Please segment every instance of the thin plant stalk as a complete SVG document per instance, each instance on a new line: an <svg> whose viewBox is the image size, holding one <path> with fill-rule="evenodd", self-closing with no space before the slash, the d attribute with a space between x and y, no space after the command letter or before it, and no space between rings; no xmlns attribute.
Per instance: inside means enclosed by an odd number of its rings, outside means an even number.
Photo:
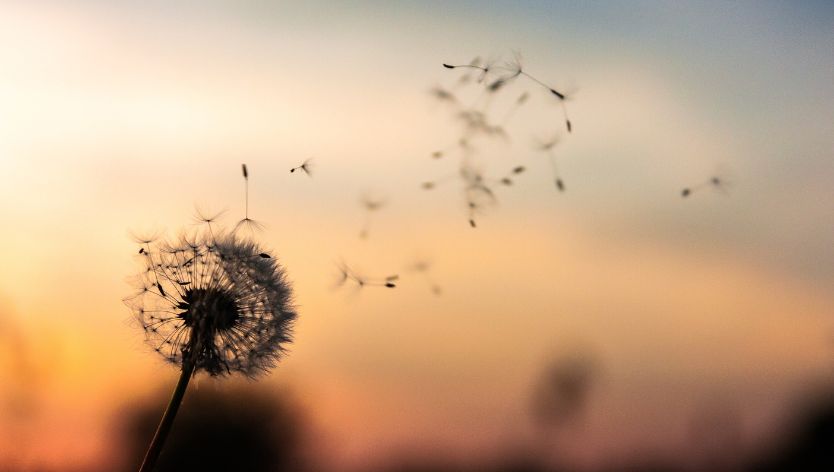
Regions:
<svg viewBox="0 0 834 472"><path fill-rule="evenodd" d="M184 362L181 375L168 405L157 429L140 468L140 472L151 472L154 468L163 446L171 429L174 420L184 396L186 389L194 371L194 362Z"/></svg>

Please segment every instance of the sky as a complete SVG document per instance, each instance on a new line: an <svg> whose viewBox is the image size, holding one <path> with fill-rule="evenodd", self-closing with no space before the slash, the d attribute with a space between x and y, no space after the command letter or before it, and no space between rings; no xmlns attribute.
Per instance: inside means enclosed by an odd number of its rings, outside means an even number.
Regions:
<svg viewBox="0 0 834 472"><path fill-rule="evenodd" d="M262 383L290 387L310 411L327 461L349 470L407 451L426 449L470 457L504 443L534 438L528 408L531 389L547 362L572 355L588 356L599 366L582 429L573 432L562 454L576 464L588 466L644 450L690 455L686 426L705 404L722 403L739 410L746 448L762 447L804 390L831 382L834 294L834 160L834 8L825 2L784 3L550 2L179 2L10 2L0 4L0 215L5 223L0 236L0 374L0 395L9 413L22 397L33 408L0 424L0 462L101 464L113 452L107 436L117 409L176 381L176 372L149 353L122 300L132 289L126 280L139 269L132 232L193 228L194 207L225 209L228 226L243 216L245 195L240 163L249 166L249 213L266 225L256 238L277 255L292 279L300 315L290 356ZM508 59L520 52L526 72L569 95L566 105L574 130L566 134L559 105L532 81L514 80L492 106L502 118L520 92L531 99L507 119L508 138L478 140L476 160L490 177L522 164L526 170L470 228L454 151L432 160L431 152L453 148L461 129L451 108L430 96L432 86L454 91L463 103L480 103L485 93L475 85L457 86L462 71L444 69L442 63L466 64L475 56ZM333 288L340 259L370 276L401 275L396 290ZM546 159L532 144L558 131L556 153L566 192L555 190ZM705 182L717 172L731 183L726 194L706 188L681 199L681 189ZM359 203L363 194L386 203L368 216ZM312 177L287 171L310 157L315 165ZM408 270L417 261L432 262L426 275ZM419 185L436 179L438 187L428 193Z"/></svg>

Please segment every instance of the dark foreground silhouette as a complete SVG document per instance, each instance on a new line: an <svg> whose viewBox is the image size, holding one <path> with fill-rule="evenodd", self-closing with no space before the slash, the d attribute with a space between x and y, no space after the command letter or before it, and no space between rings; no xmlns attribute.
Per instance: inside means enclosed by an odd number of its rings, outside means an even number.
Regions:
<svg viewBox="0 0 834 472"><path fill-rule="evenodd" d="M283 391L261 387L221 386L204 385L188 394L160 459L157 471L266 471L299 472L323 469L311 460L320 446L313 441L304 411ZM671 456L635 456L624 462L611 463L587 472L797 472L834 472L834 391L830 390L813 401L794 406L798 413L769 444L761 444L757 453L746 457L702 457L701 467L685 464ZM470 458L462 462L445 460L442 454L415 451L406 457L395 458L368 472L568 472L575 469L548 462L524 449L505 448L490 455ZM119 464L98 468L109 471L136 471L167 400L166 394L160 394L151 401L126 407L116 419L115 433L109 439L121 454ZM49 468L15 467L15 462L0 464L2 471L29 470L49 471ZM94 467L55 469L95 471ZM721 450L731 455L738 451L729 448Z"/></svg>
<svg viewBox="0 0 834 472"><path fill-rule="evenodd" d="M156 470L160 472L169 471L290 471L307 470L300 446L304 443L303 422L300 410L281 392L267 391L265 387L224 387L204 386L187 393L169 438L161 454ZM125 452L120 470L137 471L168 398L161 395L152 401L125 409L120 428Z"/></svg>

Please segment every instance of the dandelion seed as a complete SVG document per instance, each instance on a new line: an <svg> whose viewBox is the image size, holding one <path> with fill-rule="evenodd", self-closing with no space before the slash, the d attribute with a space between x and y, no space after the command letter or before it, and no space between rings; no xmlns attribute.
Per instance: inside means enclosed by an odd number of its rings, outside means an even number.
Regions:
<svg viewBox="0 0 834 472"><path fill-rule="evenodd" d="M726 194L730 183L725 179L717 176L710 178L710 183L713 188L721 192Z"/></svg>
<svg viewBox="0 0 834 472"><path fill-rule="evenodd" d="M442 289L433 279L430 274L432 264L428 259L422 258L407 266L406 271L420 274L425 281L429 286L433 294L438 296L442 293Z"/></svg>
<svg viewBox="0 0 834 472"><path fill-rule="evenodd" d="M261 222L252 219L247 217L238 222L234 227L232 233L239 234L244 232L250 235L263 231L265 227Z"/></svg>
<svg viewBox="0 0 834 472"><path fill-rule="evenodd" d="M521 67L521 58L519 53L515 51L513 60L505 63L500 69L508 70L508 74L498 78L487 87L488 91L495 92L502 88L510 82L515 80L522 72Z"/></svg>
<svg viewBox="0 0 834 472"><path fill-rule="evenodd" d="M194 218L197 224L205 224L207 228L210 235L213 235L213 231L212 224L216 222L225 212L226 210L221 210L214 213L209 212L199 207L195 206L195 213Z"/></svg>
<svg viewBox="0 0 834 472"><path fill-rule="evenodd" d="M456 103L457 100L454 94L438 86L434 86L429 91L430 95L437 99L439 101L443 102Z"/></svg>
<svg viewBox="0 0 834 472"><path fill-rule="evenodd" d="M696 192L706 188L710 188L724 195L729 195L729 190L732 185L732 179L728 176L729 172L725 169L720 169L710 178L694 186L686 187L681 191L681 195L683 198L687 198Z"/></svg>
<svg viewBox="0 0 834 472"><path fill-rule="evenodd" d="M554 134L551 138L537 141L534 145L537 150L541 151L547 155L556 188L559 192L565 192L565 186L560 174L554 149L560 140L558 134Z"/></svg>
<svg viewBox="0 0 834 472"><path fill-rule="evenodd" d="M460 175L464 183L464 191L469 198L467 199L470 208L476 208L478 201L483 201L487 203L495 203L497 199L494 192L488 184L481 171L476 169L470 165L461 166Z"/></svg>
<svg viewBox="0 0 834 472"><path fill-rule="evenodd" d="M377 211L383 207L386 203L385 199L377 198L373 198L367 194L363 194L360 198L360 204L365 211L362 229L360 231L360 239L367 239L370 230L371 216L372 213Z"/></svg>
<svg viewBox="0 0 834 472"><path fill-rule="evenodd" d="M502 78L499 78L490 84L487 88L487 90L494 93L501 89L503 86L507 84L507 80Z"/></svg>
<svg viewBox="0 0 834 472"><path fill-rule="evenodd" d="M565 94L546 84L537 78L526 72L523 67L520 54L516 52L514 55L514 59L505 64L504 68L510 71L509 79L514 79L514 78L522 75L547 90L553 95L559 99L563 114L563 116L568 133L572 133L572 124L568 116L566 107L564 102L569 98Z"/></svg>
<svg viewBox="0 0 834 472"><path fill-rule="evenodd" d="M462 64L458 65L443 63L443 67L448 69L465 68L475 69L481 71L478 81L480 84L491 70L494 60L489 60L482 65L481 64L481 60L478 56L468 64Z"/></svg>
<svg viewBox="0 0 834 472"><path fill-rule="evenodd" d="M565 100L566 98L567 97L563 94L554 89L550 88L549 87L549 91L554 95L561 100ZM543 85L545 84L540 84Z"/></svg>
<svg viewBox="0 0 834 472"><path fill-rule="evenodd" d="M309 176L312 176L313 159L306 159L301 165L294 167L290 169L290 173L294 173L296 170L300 170Z"/></svg>
<svg viewBox="0 0 834 472"><path fill-rule="evenodd" d="M456 83L456 87L459 87L468 84L472 79L472 78L471 74L467 73L460 76Z"/></svg>
<svg viewBox="0 0 834 472"><path fill-rule="evenodd" d="M163 230L158 228L141 232L130 231L129 233L132 239L136 242L143 245L147 245L154 242L159 239L162 234Z"/></svg>
<svg viewBox="0 0 834 472"><path fill-rule="evenodd" d="M511 176L516 175L523 173L527 169L523 166L517 166L511 169L510 173L499 179L498 182L503 185L507 186L511 186L514 182Z"/></svg>
<svg viewBox="0 0 834 472"><path fill-rule="evenodd" d="M487 117L482 111L476 110L466 110L458 113L457 117L463 121L467 135L475 135L482 133L487 136L495 136L504 138L508 137L503 127L496 124L490 123ZM468 143L465 139L459 144L465 148Z"/></svg>
<svg viewBox="0 0 834 472"><path fill-rule="evenodd" d="M526 103L529 97L529 92L523 92L515 101L511 107L507 112L502 122L502 126L506 126L512 116L514 116L516 112L520 107Z"/></svg>
<svg viewBox="0 0 834 472"><path fill-rule="evenodd" d="M486 179L481 171L468 162L464 162L459 171L458 177L463 181L463 188L464 196L468 212L468 219L471 227L476 227L475 216L485 208L497 203L497 199L491 185L495 183L507 185L513 184L509 178L496 180Z"/></svg>
<svg viewBox="0 0 834 472"><path fill-rule="evenodd" d="M213 213L199 207L195 207L195 211L194 220L199 224L205 224L209 225L216 222L226 211L225 209L217 211Z"/></svg>
<svg viewBox="0 0 834 472"><path fill-rule="evenodd" d="M343 261L336 264L339 271L339 278L335 287L340 287L349 282L354 283L356 288L360 289L367 286L383 287L388 288L396 288L396 284L394 282L399 279L399 275L390 275L384 278L380 279L369 278L352 269L346 264Z"/></svg>
<svg viewBox="0 0 834 472"><path fill-rule="evenodd" d="M245 182L245 213L244 218L237 222L233 230L233 233L237 233L240 229L246 229L251 234L263 230L264 226L258 221L249 218L248 213L248 182L249 173L246 164L242 164L242 172Z"/></svg>
<svg viewBox="0 0 834 472"><path fill-rule="evenodd" d="M520 52L515 49L512 53L513 57L509 60L504 62L501 67L504 71L505 69L508 73L508 78L512 79L518 77L522 72L522 57Z"/></svg>

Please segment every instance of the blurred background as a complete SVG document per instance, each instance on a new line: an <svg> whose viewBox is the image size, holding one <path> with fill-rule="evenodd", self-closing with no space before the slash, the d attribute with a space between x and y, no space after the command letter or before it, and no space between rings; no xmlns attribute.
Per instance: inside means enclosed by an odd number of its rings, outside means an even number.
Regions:
<svg viewBox="0 0 834 472"><path fill-rule="evenodd" d="M231 227L244 215L243 162L249 168L249 216L266 225L255 237L278 256L294 285L299 318L290 355L261 381L194 379L160 465L163 470L739 470L831 470L834 429L834 191L834 6L827 2L756 2L679 4L663 2L336 2L6 2L0 3L0 345L0 470L136 470L179 373L147 348L122 299L133 291L126 280L141 269L130 232L194 228L194 206L226 211L222 222ZM566 94L573 133L566 133L559 101L524 76L508 84L487 110L506 133L478 139L472 154L487 183L522 165L511 186L494 184L497 203L479 210L473 230L459 176L461 117L455 106L487 103L484 86L440 65L495 58L496 74L519 51L525 71ZM397 289L336 287L341 261L370 278L398 274ZM553 149L567 190L558 192L541 143L556 133L560 141ZM313 173L288 172L312 157ZM699 187L719 174L727 188ZM700 189L682 199L682 188Z"/></svg>

